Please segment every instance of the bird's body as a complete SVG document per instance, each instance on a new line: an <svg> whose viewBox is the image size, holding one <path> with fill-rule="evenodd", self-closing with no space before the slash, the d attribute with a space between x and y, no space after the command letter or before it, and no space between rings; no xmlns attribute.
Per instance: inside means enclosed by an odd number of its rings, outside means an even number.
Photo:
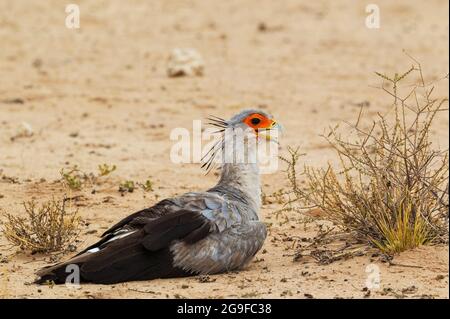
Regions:
<svg viewBox="0 0 450 319"><path fill-rule="evenodd" d="M127 281L186 276L200 274L212 274L239 269L246 265L261 248L266 237L266 226L259 220L260 201L260 183L258 163L229 162L225 161L221 167L221 178L216 186L204 192L192 192L164 200L151 207L128 216L105 232L100 241L84 250L69 261L41 269L38 273L40 277L37 282L42 283L49 281L64 283L70 274L67 270L67 265L76 265L79 269L79 282L88 282L108 284ZM262 114L258 111L246 111L252 114ZM250 146L250 153L256 151ZM240 153L239 147L233 150Z"/></svg>

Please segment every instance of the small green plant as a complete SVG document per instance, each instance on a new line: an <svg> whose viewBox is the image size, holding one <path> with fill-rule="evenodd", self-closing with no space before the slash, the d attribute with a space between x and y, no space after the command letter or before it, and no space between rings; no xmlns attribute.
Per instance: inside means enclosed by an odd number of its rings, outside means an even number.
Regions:
<svg viewBox="0 0 450 319"><path fill-rule="evenodd" d="M80 219L77 211L69 211L66 207L66 198L60 201L52 200L44 203L40 206L34 201L24 203L25 217L17 217L9 213L5 213L6 221L3 226L3 232L7 240L13 245L25 250L29 250L35 252L41 252L46 253L50 252L63 251L73 244L80 231Z"/></svg>
<svg viewBox="0 0 450 319"><path fill-rule="evenodd" d="M133 181L129 180L122 182L119 186L119 192L123 194L126 193L130 193L134 192L135 188L135 184Z"/></svg>
<svg viewBox="0 0 450 319"><path fill-rule="evenodd" d="M97 175L100 177L106 176L110 174L114 171L116 170L116 165L111 165L111 166L107 164L100 164L98 167L99 174Z"/></svg>
<svg viewBox="0 0 450 319"><path fill-rule="evenodd" d="M84 174L81 174L81 172L76 165L75 167L70 168L67 170L63 168L62 170L61 168L60 174L65 184L72 190L77 190L75 191L81 190L83 181L85 178Z"/></svg>
<svg viewBox="0 0 450 319"><path fill-rule="evenodd" d="M152 192L153 190L153 182L149 179L148 179L143 183L139 183L139 186L146 192Z"/></svg>
<svg viewBox="0 0 450 319"><path fill-rule="evenodd" d="M109 175L117 169L116 165L100 164L98 167L98 174L82 172L77 165L72 167L66 168L61 169L60 174L64 183L68 187L72 190L79 191L86 185L92 185L99 184L101 180L100 178L105 177Z"/></svg>

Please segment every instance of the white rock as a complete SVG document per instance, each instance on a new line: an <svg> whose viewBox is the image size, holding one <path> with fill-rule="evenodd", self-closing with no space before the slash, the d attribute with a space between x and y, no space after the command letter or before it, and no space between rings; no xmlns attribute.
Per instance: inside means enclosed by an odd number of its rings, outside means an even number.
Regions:
<svg viewBox="0 0 450 319"><path fill-rule="evenodd" d="M22 122L21 124L20 133L25 137L30 137L34 134L32 126L28 123L26 122Z"/></svg>
<svg viewBox="0 0 450 319"><path fill-rule="evenodd" d="M34 134L32 126L28 123L26 122L22 122L20 126L17 129L17 133L13 136L10 137L11 141L13 141L20 138L30 137Z"/></svg>
<svg viewBox="0 0 450 319"><path fill-rule="evenodd" d="M204 62L202 57L196 50L188 48L175 48L171 53L168 60L167 69L167 73L169 77L188 76L199 76L203 75L204 67Z"/></svg>

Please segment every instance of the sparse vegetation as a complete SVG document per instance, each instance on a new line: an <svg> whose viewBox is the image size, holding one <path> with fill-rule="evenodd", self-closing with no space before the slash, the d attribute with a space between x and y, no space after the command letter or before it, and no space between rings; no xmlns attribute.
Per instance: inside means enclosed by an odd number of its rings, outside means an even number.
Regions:
<svg viewBox="0 0 450 319"><path fill-rule="evenodd" d="M143 183L139 183L139 185L144 191L145 192L152 192L153 190L153 182L149 179L148 179Z"/></svg>
<svg viewBox="0 0 450 319"><path fill-rule="evenodd" d="M107 164L100 164L98 167L99 172L98 176L106 176L110 174L117 169L116 165L111 165L111 166Z"/></svg>
<svg viewBox="0 0 450 319"><path fill-rule="evenodd" d="M102 183L104 178L109 175L117 169L117 165L99 164L97 173L87 173L82 171L76 165L72 167L64 169L64 167L60 172L63 183L70 189L76 191L80 191L84 186L89 185L98 185ZM153 183L149 178L142 183L140 182L135 182L131 180L126 180L120 183L118 190L122 195L122 196L126 193L133 193L135 189L139 187L145 192L153 192Z"/></svg>
<svg viewBox="0 0 450 319"><path fill-rule="evenodd" d="M362 110L355 124L348 124L355 136L349 136L348 130L344 136L339 127L332 128L325 138L334 149L339 157L339 169L330 164L324 169L318 169L306 166L301 174L307 185L302 188L297 181L296 164L300 156L298 149L289 149L290 158L281 158L288 164L287 175L291 185L293 198L289 201L284 209L315 207L323 211L324 217L355 238L380 249L383 253L392 254L432 242L448 242L448 150L437 150L432 148L430 133L433 122L438 112L443 111L448 99L436 99L432 97L433 87L425 84L420 64L416 64L404 74L391 77L380 73L376 74L389 83L392 88L381 88L394 98L392 111L386 115L381 116L366 129L362 127ZM402 97L398 91L398 84L413 74L418 74L418 82Z"/></svg>
<svg viewBox="0 0 450 319"><path fill-rule="evenodd" d="M23 204L26 215L21 217L8 213L4 213L6 221L3 225L3 232L8 241L13 245L25 250L29 250L33 252L39 252L46 253L66 250L73 244L79 233L80 229L80 220L77 211L69 211L66 206L66 199L60 201L52 200L44 203L40 206L34 201L27 202Z"/></svg>
<svg viewBox="0 0 450 319"><path fill-rule="evenodd" d="M126 193L130 193L134 192L135 188L135 184L134 181L129 180L122 182L119 186L119 191L122 195Z"/></svg>
<svg viewBox="0 0 450 319"><path fill-rule="evenodd" d="M82 186L82 182L85 178L84 174L81 174L81 172L76 165L73 167L67 170L63 168L60 172L62 179L67 186L68 187L72 190L81 190Z"/></svg>
<svg viewBox="0 0 450 319"><path fill-rule="evenodd" d="M83 186L87 184L90 185L98 184L100 178L105 177L109 175L117 169L116 165L100 164L98 167L98 174L82 172L77 165L72 167L68 168L61 169L60 174L64 183L72 190L78 191L82 189Z"/></svg>
<svg viewBox="0 0 450 319"><path fill-rule="evenodd" d="M144 192L152 192L153 190L153 182L149 179L148 179L143 183L139 182L135 182L131 180L127 180L122 182L119 186L119 191L122 195L122 196L126 193L133 193L134 191L137 187L141 188Z"/></svg>

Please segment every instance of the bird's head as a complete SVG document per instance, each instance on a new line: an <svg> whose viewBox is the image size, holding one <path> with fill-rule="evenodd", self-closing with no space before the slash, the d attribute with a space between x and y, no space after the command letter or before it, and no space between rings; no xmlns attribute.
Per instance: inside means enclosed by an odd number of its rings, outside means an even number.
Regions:
<svg viewBox="0 0 450 319"><path fill-rule="evenodd" d="M228 130L231 134L233 130L237 135L239 130L244 131L247 133L254 133L252 134L257 139L263 139L277 142L274 136L281 131L281 126L274 120L273 116L261 110L250 109L248 110L244 110L234 116L228 120L213 116L207 119L211 121L209 124L220 128L219 132L225 132ZM276 134L270 134L270 132L274 133Z"/></svg>
<svg viewBox="0 0 450 319"><path fill-rule="evenodd" d="M271 140L275 141L270 133L270 131L279 133L278 132L281 128L279 124L273 119L272 115L260 110L245 110L234 116L229 120L230 126L244 130L254 133L256 138L260 139L263 135L265 140Z"/></svg>
<svg viewBox="0 0 450 319"><path fill-rule="evenodd" d="M278 135L281 130L281 126L277 123L271 115L261 110L251 109L244 110L227 120L214 116L209 117L209 124L219 128L216 132L221 134L221 138L214 146L204 157L204 165L208 169L216 158L222 163L238 162L243 161L247 163L252 156L257 157L257 146L264 142L273 142L278 148ZM223 156L215 156L221 154Z"/></svg>

